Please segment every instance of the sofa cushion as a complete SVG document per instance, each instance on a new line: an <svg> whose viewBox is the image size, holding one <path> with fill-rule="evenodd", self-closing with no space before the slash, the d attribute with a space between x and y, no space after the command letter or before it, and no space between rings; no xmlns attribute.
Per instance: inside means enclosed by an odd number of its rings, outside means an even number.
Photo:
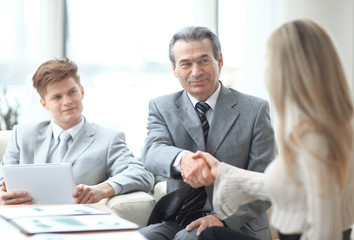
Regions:
<svg viewBox="0 0 354 240"><path fill-rule="evenodd" d="M149 217L153 207L156 203L153 197L147 193L141 191L119 195L111 198L102 200L102 203L106 204L114 213L123 218L137 224L141 227L146 226L148 218Z"/></svg>

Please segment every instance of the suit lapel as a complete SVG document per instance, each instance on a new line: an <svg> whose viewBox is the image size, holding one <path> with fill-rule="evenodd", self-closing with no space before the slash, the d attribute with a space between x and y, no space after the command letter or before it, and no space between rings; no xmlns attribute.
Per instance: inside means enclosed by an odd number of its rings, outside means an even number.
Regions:
<svg viewBox="0 0 354 240"><path fill-rule="evenodd" d="M181 123L194 141L197 145L200 150L204 150L205 149L205 145L202 128L201 125L200 120L185 90L183 93L181 97L176 102L177 107L176 111L176 115L177 115Z"/></svg>
<svg viewBox="0 0 354 240"><path fill-rule="evenodd" d="M86 119L83 127L80 131L76 138L75 138L73 143L68 152L65 156L63 160L63 162L67 162L73 164L82 153L84 151L91 145L95 138L95 131L92 125L86 122Z"/></svg>
<svg viewBox="0 0 354 240"><path fill-rule="evenodd" d="M34 137L35 141L34 146L34 163L46 163L48 157L48 153L50 148L50 144L52 139L52 132L51 125L49 124L42 128L37 131L37 136Z"/></svg>
<svg viewBox="0 0 354 240"><path fill-rule="evenodd" d="M207 150L210 154L214 155L220 145L224 139L226 135L237 119L239 115L239 113L236 108L237 104L237 99L231 94L230 90L226 88L222 84L222 87L214 110L213 117L208 136L207 146Z"/></svg>

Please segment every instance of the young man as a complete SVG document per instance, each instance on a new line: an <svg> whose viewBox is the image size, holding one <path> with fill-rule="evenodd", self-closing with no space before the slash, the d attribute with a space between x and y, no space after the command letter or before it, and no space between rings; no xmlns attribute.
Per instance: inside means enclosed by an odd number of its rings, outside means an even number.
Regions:
<svg viewBox="0 0 354 240"><path fill-rule="evenodd" d="M80 82L77 65L66 58L44 62L33 76L33 85L41 97L40 104L52 114L52 120L28 125L19 125L14 127L12 138L9 142L5 152L2 164L24 164L45 162L49 163L60 162L67 162L72 163L75 181L77 185L72 193L76 203L95 203L104 198L108 198L116 195L134 191L151 191L154 182L153 175L145 170L141 162L135 159L133 155L126 146L124 133L104 128L96 124L89 122L82 116L84 89ZM0 204L32 204L32 198L22 191L7 192L5 184L3 180L0 192ZM64 135L68 136L66 142L62 139ZM55 191L55 185L52 190ZM64 147L60 146L64 143Z"/></svg>
<svg viewBox="0 0 354 240"><path fill-rule="evenodd" d="M238 230L261 239L271 239L266 213L269 203L258 201L243 206L234 214L223 222L213 213L212 202L213 185L202 187L211 183L211 176L207 165L202 158L196 159L191 156L198 150L208 152L222 161L244 169L262 172L274 156L275 143L274 134L269 115L269 106L267 102L261 99L247 95L226 87L219 80L219 75L223 65L223 60L220 43L216 35L208 29L203 27L186 27L176 33L171 40L169 50L173 72L185 90L151 100L149 107L148 132L143 157L145 167L150 171L168 178L167 185L168 194L157 203L152 212L149 221L150 225L139 230L146 238L155 240L164 239L197 239L198 235L205 229L212 226L223 226Z"/></svg>

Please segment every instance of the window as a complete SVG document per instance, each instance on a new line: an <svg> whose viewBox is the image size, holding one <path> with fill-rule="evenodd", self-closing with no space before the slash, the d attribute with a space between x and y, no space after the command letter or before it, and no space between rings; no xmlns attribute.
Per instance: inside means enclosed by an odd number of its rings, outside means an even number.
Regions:
<svg viewBox="0 0 354 240"><path fill-rule="evenodd" d="M231 86L241 91L245 90L244 72L246 47L247 0L153 0L149 1L143 0L118 1L114 0L65 0L50 1L32 0L5 0L0 2L0 12L1 26L9 37L0 39L0 76L1 86L7 86L9 100L17 99L20 103L20 123L50 119L50 115L40 107L38 94L33 90L31 79L36 69L42 62L63 55L64 13L67 13L66 46L66 56L78 64L83 85L85 89L84 106L84 116L90 121L124 131L129 148L139 157L146 137L146 126L148 114L148 103L151 98L177 91L182 88L173 74L168 56L168 46L170 39L175 32L186 25L203 25L218 31L223 50L224 62L221 79L225 85ZM217 28L217 14L219 23Z"/></svg>
<svg viewBox="0 0 354 240"><path fill-rule="evenodd" d="M128 147L139 157L144 144L148 114L148 102L152 98L182 89L178 81L173 74L168 56L168 45L171 37L177 30L185 26L194 24L194 1L188 0L178 0L174 1L158 0L149 1L143 0L117 1L107 0L76 0L67 2L68 12L68 35L67 56L78 64L81 77L85 89L84 108L84 115L90 121L96 122L113 128L122 130L126 135Z"/></svg>
<svg viewBox="0 0 354 240"><path fill-rule="evenodd" d="M223 48L224 64L221 77L225 83L242 92L266 99L269 98L265 85L264 78L265 54L266 41L273 26L271 14L272 6L272 0L254 0L250 1L244 0L219 0L219 9L218 20L219 37Z"/></svg>
<svg viewBox="0 0 354 240"><path fill-rule="evenodd" d="M52 35L47 31L46 24L49 21L41 21L46 15L46 10L42 1L38 0L24 1L26 0L2 0L0 3L0 29L2 29L2 36L0 40L0 110L3 115L8 109L4 97L3 91L6 89L7 93L6 95L9 105L13 107L19 102L20 106L19 110L20 119L35 119L44 113L40 108L36 94L31 85L31 78L37 66L53 52L48 50L53 48L47 36ZM42 111L34 111L38 108ZM46 34L42 34L45 30ZM3 130L5 126L1 126Z"/></svg>

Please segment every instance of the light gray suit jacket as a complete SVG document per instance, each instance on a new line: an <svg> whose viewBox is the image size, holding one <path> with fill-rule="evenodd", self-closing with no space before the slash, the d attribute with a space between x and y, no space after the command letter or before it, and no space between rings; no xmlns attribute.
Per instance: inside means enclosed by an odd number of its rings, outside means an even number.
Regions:
<svg viewBox="0 0 354 240"><path fill-rule="evenodd" d="M155 207L150 217L149 223L155 223L165 220L173 220L176 213L187 192L180 174L176 176L172 170L172 163L180 151L187 150L194 152L198 150L209 152L219 160L235 166L253 171L263 172L266 167L275 156L275 138L269 115L269 104L264 100L244 94L221 85L221 90L213 114L213 118L209 131L207 144L205 144L200 120L186 92L182 91L151 100L149 106L148 133L143 154L144 167L154 173L168 178L166 200L161 199ZM234 215L225 220L227 226L233 229L237 229L261 239L271 239L267 217L265 212L270 205L269 202L256 201L245 205L241 206ZM213 185L206 187L208 200L212 206Z"/></svg>
<svg viewBox="0 0 354 240"><path fill-rule="evenodd" d="M154 182L153 175L146 170L141 162L135 159L132 153L126 146L125 137L123 133L102 127L96 124L90 123L85 120L84 125L74 140L62 162L72 163L76 184L81 184L94 185L109 180L121 185L123 189L120 193L124 193L141 190L147 192L151 190ZM2 164L18 164L45 163L49 152L52 135L52 131L50 121L43 122L31 125L19 125L14 127L12 137L8 144L4 155Z"/></svg>

